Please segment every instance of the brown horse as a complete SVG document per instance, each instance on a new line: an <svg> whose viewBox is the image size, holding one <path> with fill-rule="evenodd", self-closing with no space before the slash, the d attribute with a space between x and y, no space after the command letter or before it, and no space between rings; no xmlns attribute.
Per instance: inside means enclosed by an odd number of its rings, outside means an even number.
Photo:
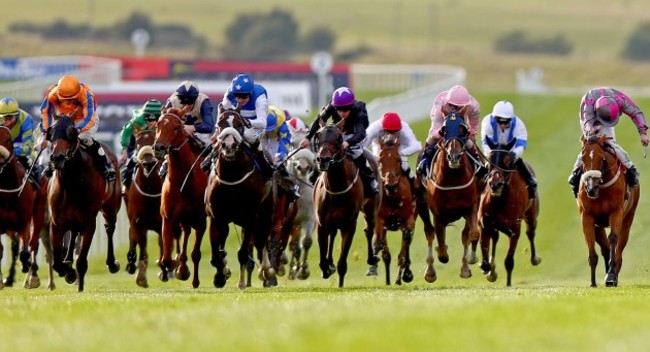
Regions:
<svg viewBox="0 0 650 352"><path fill-rule="evenodd" d="M161 162L154 152L153 147L155 140L155 129L135 127L135 134L137 162L132 181L124 195L129 221L129 233L130 245L127 254L127 261L126 269L130 274L134 274L137 268L136 284L142 287L148 287L146 272L148 264L147 239L147 230L155 231L160 236L158 242L160 250L160 256L157 262L161 261L163 249L162 242L162 218L160 211L163 180L159 175ZM140 253L138 258L135 247L139 247Z"/></svg>
<svg viewBox="0 0 650 352"><path fill-rule="evenodd" d="M387 230L393 231L402 230L402 243L398 261L398 271L396 284L401 285L402 280L407 283L413 281L413 274L410 268L411 261L410 256L410 247L413 235L416 215L411 186L407 175L402 171L401 164L399 133L387 133L379 138L380 152L378 161L383 184L384 193L374 229L376 238L375 247L375 254L382 249L382 258L385 264L386 274L386 285L390 285L390 268L391 257L386 238Z"/></svg>
<svg viewBox="0 0 650 352"><path fill-rule="evenodd" d="M608 136L600 135L592 135L582 139L582 151L581 155L584 165L584 173L582 177L577 202L580 213L584 237L589 253L588 260L591 272L591 287L596 287L595 271L598 261L598 256L595 249L595 242L600 246L606 269L605 286L618 286L618 275L621 269L623 251L628 241L630 229L632 225L640 196L640 185L633 187L627 187L623 174L623 166L617 157L615 152L607 143ZM607 237L605 229L608 225L612 229Z"/></svg>
<svg viewBox="0 0 650 352"><path fill-rule="evenodd" d="M488 139L488 144L491 150L489 163L488 186L482 196L479 209L479 221L481 229L481 246L482 258L481 269L491 283L497 279L495 260L496 246L500 230L510 238L509 246L504 263L507 273L507 286L511 286L512 273L514 266L514 256L520 233L522 219L526 224L526 233L531 245L531 264L538 265L541 261L541 257L537 256L534 242L540 203L538 194L534 199L529 199L526 184L523 178L516 170L514 153L509 152L516 142L516 138L504 145L495 143ZM492 251L488 256L490 241L492 245Z"/></svg>
<svg viewBox="0 0 650 352"><path fill-rule="evenodd" d="M347 158L343 146L343 136L341 130L335 125L326 125L318 132L318 142L317 163L321 173L314 186L314 203L317 219L317 229L320 254L320 266L323 278L327 279L338 270L339 277L339 287L344 287L344 279L347 272L347 260L356 228L359 212L363 212L366 225L364 229L367 241L368 262L370 266L369 275L376 275L377 259L373 252L372 240L374 225L381 201L383 189L376 195L365 197L363 186L358 169L351 158ZM335 268L333 261L334 241L338 229L341 233L341 252L340 257ZM379 178L376 165L372 165L377 178ZM375 160L372 156L368 153L368 160Z"/></svg>
<svg viewBox="0 0 650 352"><path fill-rule="evenodd" d="M215 287L223 287L230 275L230 270L226 265L225 243L229 232L229 224L234 223L242 228L242 238L237 255L240 266L240 277L237 288L243 289L250 285L252 265L253 246L257 249L260 262L260 275L265 287L277 285L276 273L270 262L267 245L270 231L273 208L273 198L270 184L266 183L259 171L250 149L244 144L243 135L244 126L250 127L247 120L242 118L236 110L225 110L220 115L217 122L219 130L217 150L205 195L207 212L211 218L211 228L212 264L217 270L214 279Z"/></svg>
<svg viewBox="0 0 650 352"><path fill-rule="evenodd" d="M111 273L116 273L120 266L114 255L113 238L118 214L121 204L121 191L119 178L113 182L107 182L94 163L91 156L81 145L77 129L69 117L61 115L48 131L48 138L52 143L52 152L50 160L56 170L48 186L48 206L51 217L50 233L53 250L53 269L61 276L65 276L66 282L71 284L78 278L78 292L83 291L88 264L87 258L96 227L96 219L98 212L102 213L108 241L106 263ZM74 243L79 235L81 239L81 248L77 257L76 272L72 267L74 256ZM117 160L115 154L104 144L103 149L117 170ZM67 247L65 258L62 257L64 235L67 231L71 231L70 242Z"/></svg>
<svg viewBox="0 0 650 352"><path fill-rule="evenodd" d="M171 256L174 242L180 235L181 228L184 234L178 266L175 273L177 278L184 281L189 279L190 273L187 263L187 248L191 228L195 229L195 240L191 255L194 268L192 287L198 288L200 283L199 276L199 264L201 257L201 244L206 228L206 214L203 199L208 176L198 165L205 159L202 146L191 136L185 132L183 117L189 106L183 110L172 108L165 110L159 120L156 127L155 152L165 152L168 164L168 171L162 186L160 212L162 219L162 234L163 254L160 263L162 271L158 277L163 281L168 281L170 271L174 270L175 264Z"/></svg>
<svg viewBox="0 0 650 352"><path fill-rule="evenodd" d="M465 220L461 241L464 249L460 274L460 278L468 278L472 276L469 264L477 263L476 249L479 237L478 218L478 207L481 190L480 180L476 179L474 164L464 147L469 135L469 130L462 117L456 113L451 113L445 119L444 126L441 131L440 145L432 163L432 167L426 179L427 199L429 209L433 215L435 233L438 243L437 251L439 260L446 264L449 260L446 241L446 227L461 218ZM433 254L432 249L433 233L425 229L428 244L427 267L424 279L428 282L434 282L437 278L433 263ZM429 213L420 208L420 216L426 224L429 220Z"/></svg>
<svg viewBox="0 0 650 352"><path fill-rule="evenodd" d="M15 156L10 130L4 126L0 126L0 234L5 233L11 238L11 263L8 277L4 280L0 269L0 290L5 286L13 286L16 272L15 267L21 242L20 259L22 266L22 272L28 273L24 284L26 288L35 288L41 285L37 273L38 267L36 260L39 243L39 235L44 223L44 212L46 197L46 179L41 180L39 189L34 189L33 185L27 181L26 171ZM4 252L0 241L0 261Z"/></svg>

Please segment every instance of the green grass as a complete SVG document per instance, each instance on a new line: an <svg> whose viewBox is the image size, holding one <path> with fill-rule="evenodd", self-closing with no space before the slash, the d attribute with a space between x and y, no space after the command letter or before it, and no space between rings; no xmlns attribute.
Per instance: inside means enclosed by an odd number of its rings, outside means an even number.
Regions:
<svg viewBox="0 0 650 352"><path fill-rule="evenodd" d="M527 124L530 144L523 157L533 165L538 176L541 207L536 245L543 260L539 266L530 265L527 239L522 235L517 249L512 288L505 288L504 256L508 238L501 234L497 250L497 270L499 277L495 283L488 283L476 265L472 266L474 276L468 280L459 278L461 262L460 221L447 230L451 258L448 264L435 263L439 281L429 284L423 280L426 243L420 221L417 226L412 246L414 282L400 286L384 287L383 264L378 277L366 277L365 241L360 221L350 257L345 289L337 289L337 276L323 281L318 266L318 246L315 242L310 255L312 276L307 281L291 281L281 277L279 287L265 290L255 277L252 289L237 291L236 247L239 241L238 230L234 228L228 241L228 259L234 274L223 290L211 287L214 270L209 264L210 253L207 236L204 241L200 289L190 289L190 282L159 282L152 261L148 276L150 289L141 289L135 285L135 278L122 271L114 275L107 274L101 255L91 261L84 294L56 277L57 289L52 293L43 287L30 291L20 288L6 288L0 292L3 309L0 315L2 350L37 351L91 350L96 351L135 350L231 350L254 351L303 350L325 351L406 350L572 351L647 350L647 314L650 310L650 260L647 255L650 239L645 234L650 222L645 216L650 205L647 197L642 196L626 251L618 288L605 288L602 257L597 272L598 289L590 289L586 247L582 238L577 208L565 179L579 150L577 112L580 96L546 97L494 93L476 95L486 114L496 101L505 98L513 101L517 113ZM618 141L631 155L641 173L642 190L649 183L650 165L643 159L636 131L625 116L617 129ZM391 232L389 238L393 256L391 271L394 280L399 234ZM427 120L412 124L420 140L424 138L428 125ZM150 234L150 257L157 257L156 235ZM127 248L119 247L116 253L124 268ZM650 106L650 99L636 99L642 108ZM47 274L41 269L41 277L44 282Z"/></svg>

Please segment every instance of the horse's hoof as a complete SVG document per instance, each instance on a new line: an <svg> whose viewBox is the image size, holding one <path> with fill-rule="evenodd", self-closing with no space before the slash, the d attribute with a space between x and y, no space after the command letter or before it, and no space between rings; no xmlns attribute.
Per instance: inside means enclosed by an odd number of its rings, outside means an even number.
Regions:
<svg viewBox="0 0 650 352"><path fill-rule="evenodd" d="M263 283L264 287L274 287L278 286L278 283L277 278L274 277L274 278L267 280L266 279Z"/></svg>
<svg viewBox="0 0 650 352"><path fill-rule="evenodd" d="M606 275L605 283L606 287L617 287L617 283L618 285L616 274L610 274Z"/></svg>
<svg viewBox="0 0 650 352"><path fill-rule="evenodd" d="M192 281L192 286L195 290L196 289L200 286L200 281L197 279L196 279Z"/></svg>
<svg viewBox="0 0 650 352"><path fill-rule="evenodd" d="M238 284L238 288L239 290L243 290L246 289L247 285L243 282L239 282Z"/></svg>
<svg viewBox="0 0 650 352"><path fill-rule="evenodd" d="M160 271L158 275L159 280L163 282L167 282L168 280L168 276L166 272L164 271Z"/></svg>
<svg viewBox="0 0 650 352"><path fill-rule="evenodd" d="M213 283L216 288L222 288L225 286L227 279L225 275L216 273L213 280Z"/></svg>
<svg viewBox="0 0 650 352"><path fill-rule="evenodd" d="M287 255L285 254L287 253L282 253L281 258L281 262L284 266L285 265L289 263L289 259Z"/></svg>
<svg viewBox="0 0 650 352"><path fill-rule="evenodd" d="M486 275L487 280L490 282L494 282L496 281L498 276L496 272L492 271Z"/></svg>
<svg viewBox="0 0 650 352"><path fill-rule="evenodd" d="M107 265L108 269L111 274L115 274L115 273L119 272L121 266L117 260L116 260L111 264L113 265Z"/></svg>
<svg viewBox="0 0 650 352"><path fill-rule="evenodd" d="M298 279L302 280L306 280L310 276L310 272L308 268L306 267L302 267L304 268L299 269L298 274Z"/></svg>
<svg viewBox="0 0 650 352"><path fill-rule="evenodd" d="M480 266L480 270L481 269L483 274L486 275L491 271L491 265L487 262L484 261Z"/></svg>
<svg viewBox="0 0 650 352"><path fill-rule="evenodd" d="M531 260L532 265L538 265L542 262L542 258L538 256L534 256L536 257L532 257Z"/></svg>
<svg viewBox="0 0 650 352"><path fill-rule="evenodd" d="M436 247L435 250L437 251L438 255L438 259L440 262L445 264L449 262L449 256L447 251L448 247L449 246L445 245L444 249L440 249L440 247Z"/></svg>
<svg viewBox="0 0 650 352"><path fill-rule="evenodd" d="M295 280L297 276L298 270L297 271L296 267L292 267L290 270L288 277L289 280Z"/></svg>
<svg viewBox="0 0 650 352"><path fill-rule="evenodd" d="M144 288L148 288L148 283L145 275L143 273L141 276L139 273L136 279L136 284L141 287Z"/></svg>
<svg viewBox="0 0 650 352"><path fill-rule="evenodd" d="M409 268L407 268L404 271L403 275L402 273L402 281L406 282L404 283L409 283L413 281L414 276L412 272Z"/></svg>
<svg viewBox="0 0 650 352"><path fill-rule="evenodd" d="M72 269L70 269L65 276L65 281L69 284L74 284L77 279L77 275L76 270Z"/></svg>
<svg viewBox="0 0 650 352"><path fill-rule="evenodd" d="M462 268L460 273L460 277L464 279L470 278L472 275L471 270L468 268Z"/></svg>
<svg viewBox="0 0 650 352"><path fill-rule="evenodd" d="M14 280L8 278L3 281L3 285L6 287L13 287Z"/></svg>
<svg viewBox="0 0 650 352"><path fill-rule="evenodd" d="M280 266L277 271L277 275L281 277L283 277L285 274L285 270L286 270L284 266L285 265L280 265Z"/></svg>
<svg viewBox="0 0 650 352"><path fill-rule="evenodd" d="M30 289L34 289L40 287L41 284L40 279L39 277L35 275L31 275L25 283L25 288Z"/></svg>
<svg viewBox="0 0 650 352"><path fill-rule="evenodd" d="M133 263L129 262L125 268L126 271L130 274L134 274L136 270L136 268L135 263Z"/></svg>
<svg viewBox="0 0 650 352"><path fill-rule="evenodd" d="M376 276L378 275L378 271L377 266L373 265L369 267L367 274L367 276Z"/></svg>
<svg viewBox="0 0 650 352"><path fill-rule="evenodd" d="M323 270L322 273L322 278L324 279L328 279L333 273L329 270Z"/></svg>
<svg viewBox="0 0 650 352"><path fill-rule="evenodd" d="M186 281L188 280L190 276L190 272L187 266L185 265L180 265L175 272L175 274L178 279L182 281Z"/></svg>
<svg viewBox="0 0 650 352"><path fill-rule="evenodd" d="M425 271L424 279L429 283L432 283L436 281L437 279L437 275L432 266Z"/></svg>

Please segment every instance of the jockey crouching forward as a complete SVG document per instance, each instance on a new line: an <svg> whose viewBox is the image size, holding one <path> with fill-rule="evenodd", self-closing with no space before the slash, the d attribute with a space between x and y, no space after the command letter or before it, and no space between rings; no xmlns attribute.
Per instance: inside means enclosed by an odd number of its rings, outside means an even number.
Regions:
<svg viewBox="0 0 650 352"><path fill-rule="evenodd" d="M311 140L316 134L321 126L324 126L329 118L332 118L333 122L338 125L343 125L341 129L343 134L344 141L342 146L347 155L351 156L359 169L364 185L364 193L371 195L378 193L378 184L373 171L369 166L366 158L363 153L363 141L366 136L366 129L369 123L365 102L356 100L353 91L347 87L340 87L333 92L330 102L324 106L319 114L312 124L309 133L300 143L300 148L308 148ZM315 183L315 176L310 180ZM317 173L315 170L314 174L316 177Z"/></svg>
<svg viewBox="0 0 650 352"><path fill-rule="evenodd" d="M506 144L516 137L516 143L511 150L515 157L515 166L527 185L528 193L530 199L535 198L537 186L537 182L532 172L521 158L527 146L527 130L522 120L514 114L514 106L508 101L499 101L494 106L492 113L484 117L482 123L481 134L482 146L484 154L487 155L491 152L488 142L488 139L497 144Z"/></svg>
<svg viewBox="0 0 650 352"><path fill-rule="evenodd" d="M100 143L95 140L94 136L99 126L99 118L97 114L94 95L88 86L79 82L75 76L65 75L59 79L58 83L49 88L41 105L41 113L42 121L40 126L41 132L45 133L61 114L69 116L78 130L81 144L91 155L96 165L102 167L104 176L108 182L116 180L116 172ZM47 148L48 140L44 139L41 144L41 149ZM48 166L48 174L54 171L51 162Z"/></svg>
<svg viewBox="0 0 650 352"><path fill-rule="evenodd" d="M180 117L184 122L184 130L191 136L202 143L203 147L207 147L210 143L210 136L213 132L215 123L213 116L213 107L207 95L200 92L198 86L194 83L190 81L183 81L172 95L166 101L165 108L175 108L180 110L189 108L185 115ZM161 166L159 173L161 177L165 177L167 170L167 160L165 160Z"/></svg>
<svg viewBox="0 0 650 352"><path fill-rule="evenodd" d="M430 114L431 118L431 125L426 142L426 146L417 168L417 173L424 177L431 164L432 159L439 145L440 137L440 130L443 124L445 116L452 112L456 112L462 115L465 121L469 126L469 135L465 147L475 161L477 178L482 178L487 174L487 170L479 161L475 141L480 115L480 106L476 99L472 97L464 86L458 85L452 87L447 91L439 93L436 97Z"/></svg>
<svg viewBox="0 0 650 352"><path fill-rule="evenodd" d="M283 178L282 187L289 196L291 202L300 197L297 184L296 185L286 169L284 162L291 147L291 134L288 126L286 122L285 112L281 109L272 105L268 107L267 126L261 142L262 146L268 154L273 156L273 163L276 169Z"/></svg>
<svg viewBox="0 0 650 352"><path fill-rule="evenodd" d="M32 116L25 111L19 108L18 102L13 98L7 97L0 100L0 123L5 127L9 129L13 145L14 154L25 169L25 171L31 170L28 175L28 178L36 190L40 188L39 183L40 165L37 164L32 167L31 166L35 161L31 159L34 148L34 132L35 128Z"/></svg>

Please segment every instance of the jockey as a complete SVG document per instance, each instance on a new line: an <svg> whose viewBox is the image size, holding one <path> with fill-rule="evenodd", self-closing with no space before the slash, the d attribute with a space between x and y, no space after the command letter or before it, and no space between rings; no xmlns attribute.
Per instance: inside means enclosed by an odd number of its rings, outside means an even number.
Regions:
<svg viewBox="0 0 650 352"><path fill-rule="evenodd" d="M207 95L200 92L198 86L191 81L182 81L176 90L167 100L165 104L165 109L170 108L182 109L187 106L191 106L191 110L181 117L184 121L184 130L191 136L198 140L205 146L210 145L210 136L214 130L215 122L213 116L213 107ZM167 161L165 160L161 166L159 173L163 177L167 174Z"/></svg>
<svg viewBox="0 0 650 352"><path fill-rule="evenodd" d="M452 87L447 91L443 91L436 96L430 115L432 123L428 133L425 150L417 168L417 173L421 175L425 175L437 148L440 137L439 133L445 118L449 113L456 112L462 115L469 126L469 137L465 146L472 156L476 163L476 177L481 178L487 174L487 170L479 161L475 142L480 116L480 106L477 100L469 94L468 90L463 86L457 85Z"/></svg>
<svg viewBox="0 0 650 352"><path fill-rule="evenodd" d="M340 87L333 92L330 102L324 106L312 125L308 134L300 143L300 148L307 148L311 140L316 134L321 125L325 125L330 117L336 125L343 123L342 129L344 141L342 146L348 156L352 157L359 169L364 183L364 189L369 191L370 194L378 194L378 185L374 173L370 167L363 153L363 141L366 136L366 129L369 124L367 111L365 102L356 100L353 91L347 87Z"/></svg>
<svg viewBox="0 0 650 352"><path fill-rule="evenodd" d="M286 122L286 116L284 111L276 106L271 105L268 107L267 126L263 136L261 145L269 154L273 156L273 162L277 169L281 174L285 180L287 185L291 184L293 187L287 187L287 192L293 200L300 197L297 186L290 177L285 167L283 162L287 156L291 143L291 135Z"/></svg>
<svg viewBox="0 0 650 352"><path fill-rule="evenodd" d="M263 176L266 180L270 180L274 171L272 166L265 156L260 146L260 141L262 136L266 131L267 126L268 102L268 95L266 90L262 85L255 83L249 75L242 73L238 73L233 79L220 105L220 109L236 109L240 112L241 117L250 121L251 127L245 128L243 138L246 143L250 148ZM212 144L216 143L217 136L216 134L211 137Z"/></svg>
<svg viewBox="0 0 650 352"><path fill-rule="evenodd" d="M41 105L41 113L42 121L40 126L41 132L45 133L58 117L60 115L65 115L70 116L73 122L79 131L79 138L83 146L90 152L96 164L103 165L103 174L107 181L114 181L116 177L115 169L100 143L95 140L94 136L99 126L99 119L96 109L96 102L94 95L89 87L79 82L76 77L69 75L64 75L59 80L57 84L48 88L45 98ZM47 148L47 142L45 139L42 143L41 148Z"/></svg>
<svg viewBox="0 0 650 352"><path fill-rule="evenodd" d="M131 120L128 121L121 131L121 141L122 151L119 160L121 164L127 163L122 173L122 182L125 187L129 187L135 166L137 165L133 152L135 148L134 128L155 130L157 121L161 114L162 105L157 99L153 99L146 102L141 109L137 109L133 111Z"/></svg>
<svg viewBox="0 0 650 352"><path fill-rule="evenodd" d="M626 180L630 186L635 186L638 181L638 172L626 152L616 142L614 128L618 122L620 116L624 113L629 116L637 127L642 145L647 146L650 141L647 135L648 125L644 114L638 106L628 96L617 90L607 87L601 87L589 91L583 96L581 101L579 115L583 136L597 132L611 138L607 142L615 151L618 157L627 169ZM583 165L581 155L578 156L568 182L572 187L575 198L577 196Z"/></svg>
<svg viewBox="0 0 650 352"><path fill-rule="evenodd" d="M515 166L517 170L524 179L527 185L529 198L531 199L535 198L537 182L532 172L522 158L523 153L527 146L527 130L522 120L514 114L514 108L512 103L504 100L496 103L491 114L485 116L482 121L481 130L481 135L483 154L488 155L491 150L488 144L488 140L498 144L506 144L514 138L516 138L515 144L511 150L516 159Z"/></svg>
<svg viewBox="0 0 650 352"><path fill-rule="evenodd" d="M31 158L34 148L34 124L32 116L25 111L19 108L18 102L13 98L7 97L0 100L0 116L2 125L9 129L13 145L15 155L26 171L30 169L31 164L34 162ZM37 164L31 169L28 178L35 188L39 188L39 170L40 165Z"/></svg>
<svg viewBox="0 0 650 352"><path fill-rule="evenodd" d="M364 141L364 147L368 147L372 143L373 154L379 155L379 146L378 139L385 134L390 133L398 133L399 137L400 145L398 150L401 157L401 168L410 181L414 180L408 161L408 157L421 151L422 147L409 125L399 117L398 113L392 112L386 112L381 119L374 122L367 128L367 135Z"/></svg>

